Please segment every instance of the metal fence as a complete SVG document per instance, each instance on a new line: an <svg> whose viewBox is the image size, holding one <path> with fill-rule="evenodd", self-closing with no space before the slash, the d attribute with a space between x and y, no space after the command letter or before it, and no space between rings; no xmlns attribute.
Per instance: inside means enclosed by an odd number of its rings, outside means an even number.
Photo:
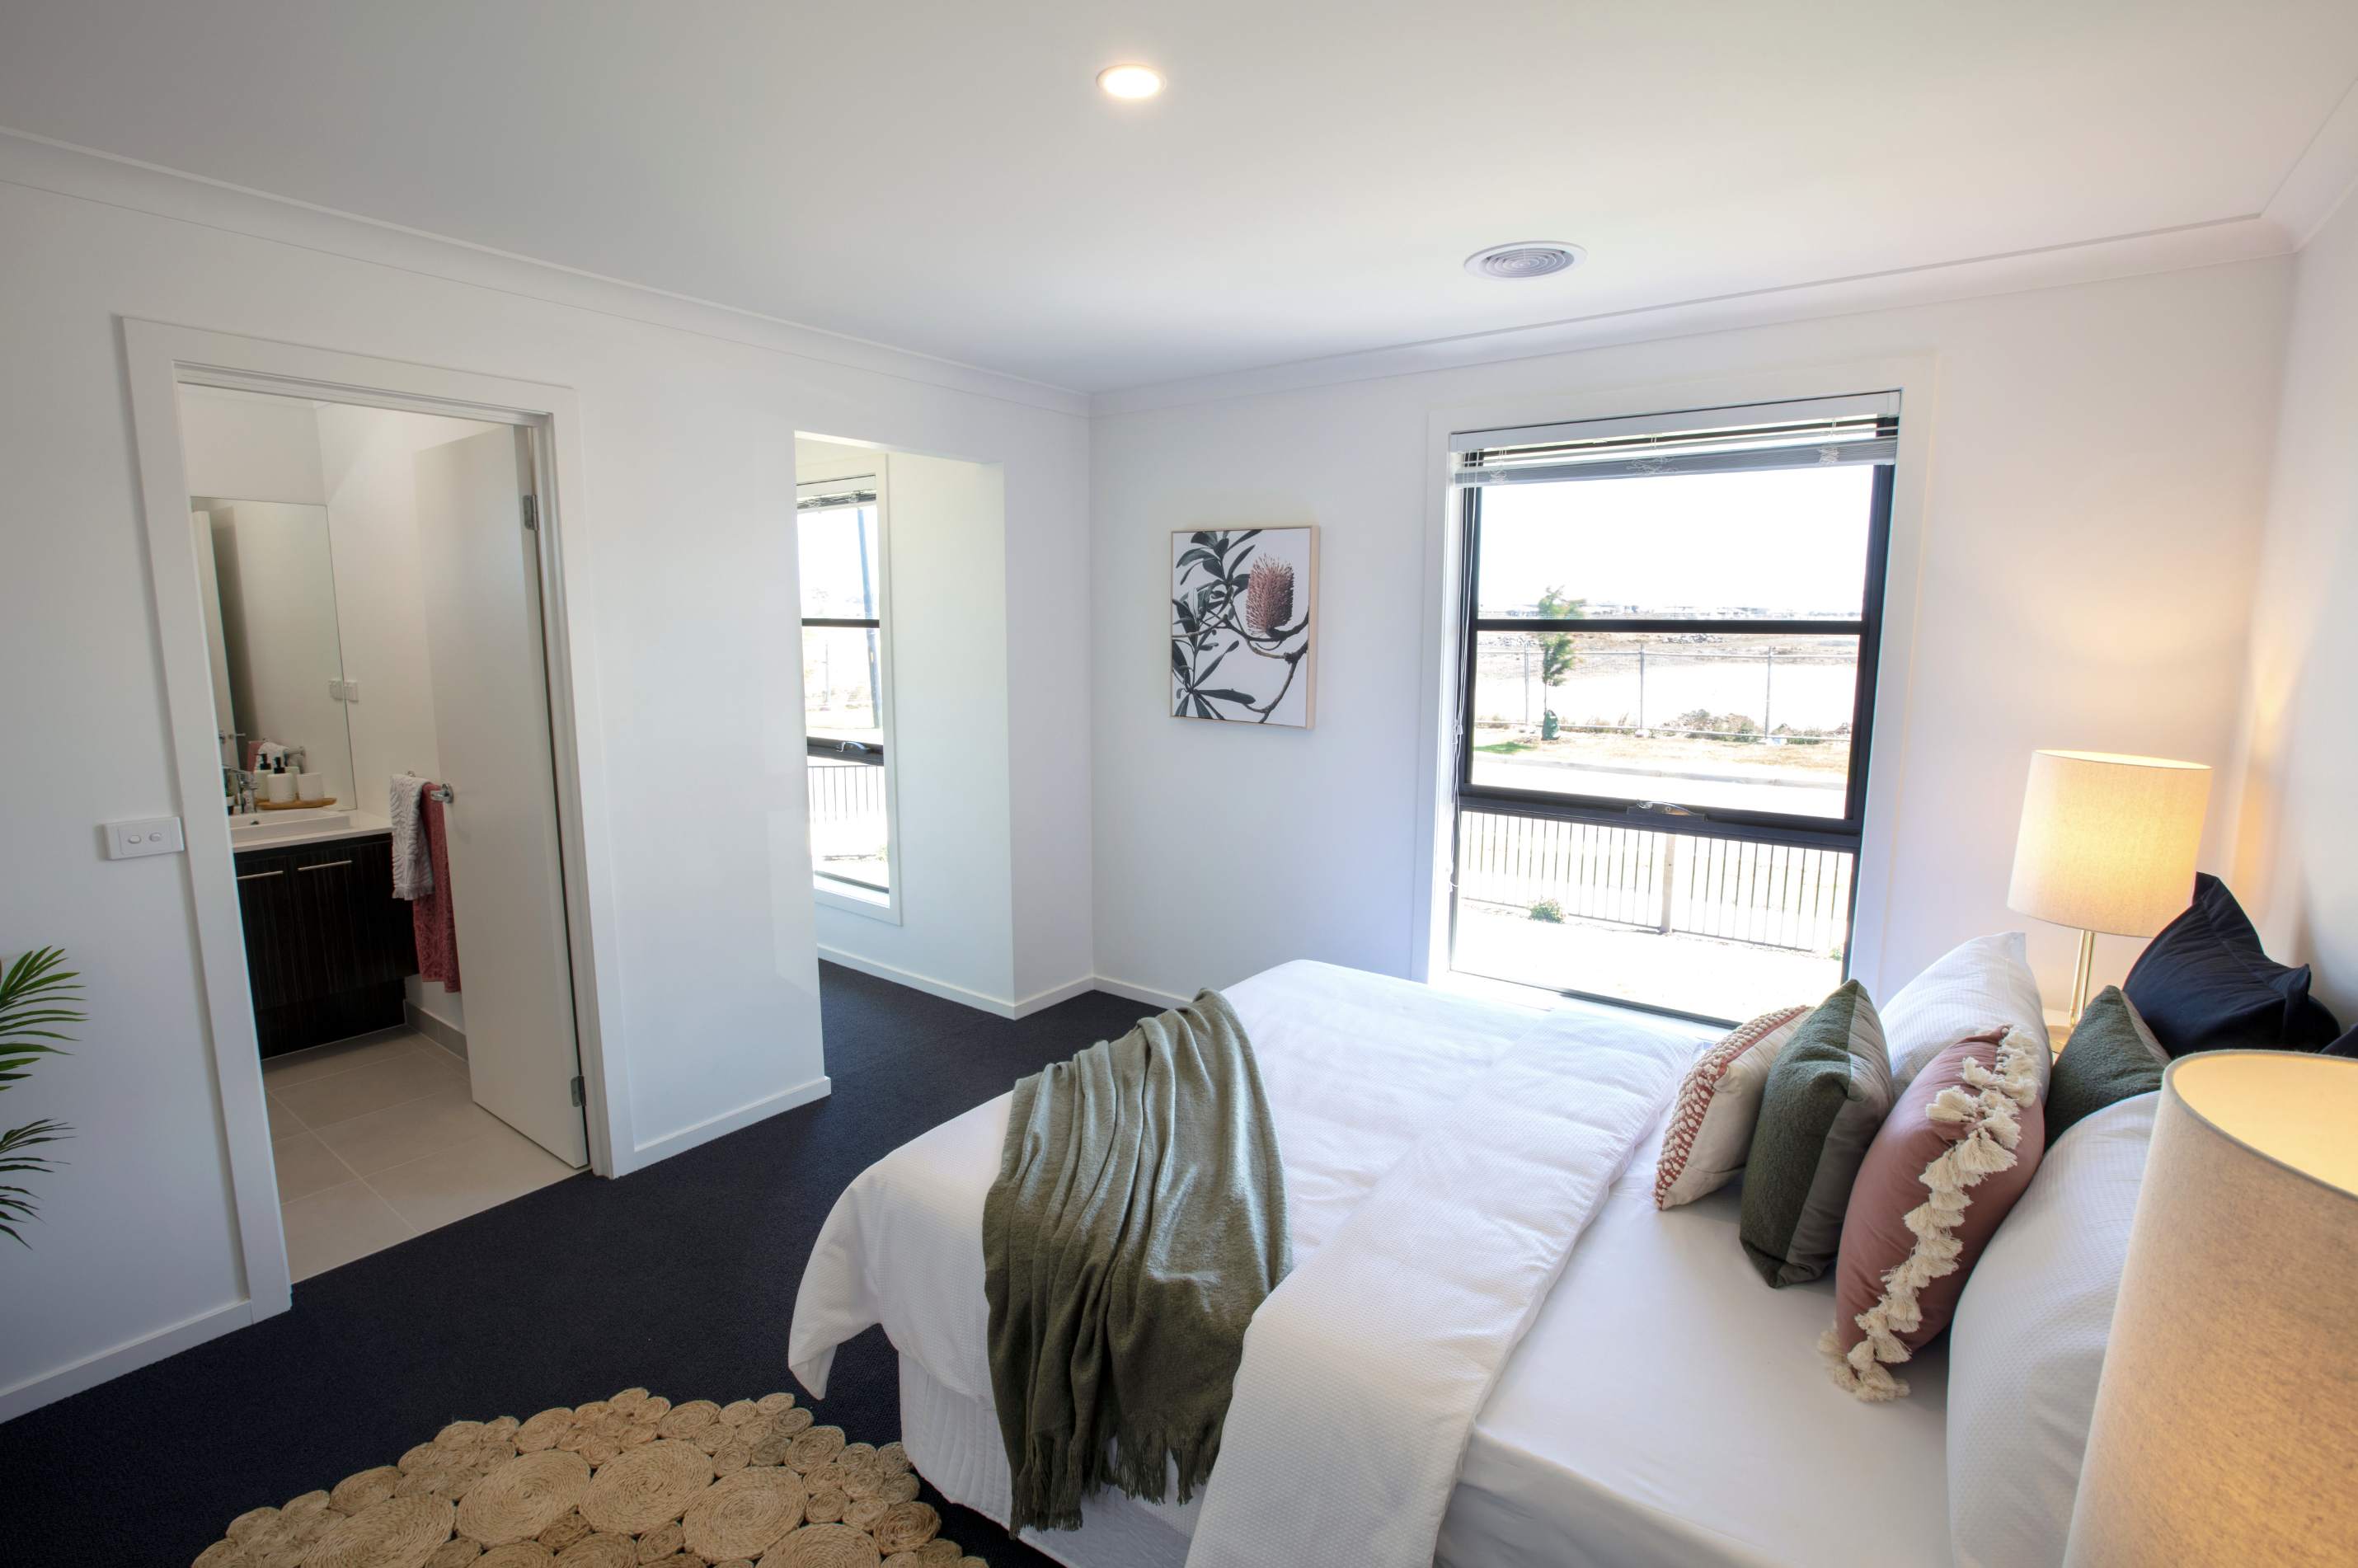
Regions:
<svg viewBox="0 0 2358 1568"><path fill-rule="evenodd" d="M873 764L836 762L810 757L806 768L810 817L814 824L841 823L873 819L881 837L885 812L884 768Z"/></svg>
<svg viewBox="0 0 2358 1568"><path fill-rule="evenodd" d="M1850 851L1758 843L1466 810L1459 815L1458 896L1527 910L1552 900L1560 915L1822 955L1838 953L1845 941L1855 857Z"/></svg>

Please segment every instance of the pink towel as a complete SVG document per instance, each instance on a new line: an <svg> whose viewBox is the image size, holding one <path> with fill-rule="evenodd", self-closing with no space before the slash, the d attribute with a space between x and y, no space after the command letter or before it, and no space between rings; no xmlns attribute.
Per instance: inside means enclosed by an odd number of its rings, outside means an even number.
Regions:
<svg viewBox="0 0 2358 1568"><path fill-rule="evenodd" d="M438 785L425 784L421 819L433 872L433 892L412 902L415 941L422 979L439 982L448 992L458 992L460 989L458 951L443 806L431 793Z"/></svg>

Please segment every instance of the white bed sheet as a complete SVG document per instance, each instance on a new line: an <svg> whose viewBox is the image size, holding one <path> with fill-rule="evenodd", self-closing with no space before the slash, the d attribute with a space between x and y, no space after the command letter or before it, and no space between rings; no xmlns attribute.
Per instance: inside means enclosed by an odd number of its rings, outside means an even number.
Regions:
<svg viewBox="0 0 2358 1568"><path fill-rule="evenodd" d="M1943 1357L1936 1350L1909 1366L1910 1400L1860 1405L1828 1380L1813 1346L1833 1314L1831 1281L1771 1291L1737 1246L1735 1190L1663 1215L1651 1208L1652 1136L1648 1137L1574 1251L1563 1273L1477 1419L1436 1555L1447 1568L1948 1568ZM905 1144L853 1185L819 1243L842 1251L830 1269L816 1255L798 1300L789 1361L821 1393L835 1344L880 1321L903 1356L904 1438L920 1470L949 1498L1004 1520L1008 1475L990 1406L979 1238L982 1198L996 1174L1008 1110L1004 1097ZM1324 965L1295 963L1254 978L1228 992L1256 1044L1287 1165L1291 1227L1299 1257L1326 1238L1435 1114L1434 1100L1491 1064L1531 1027L1534 1012ZM1076 1534L1027 1533L1026 1540L1075 1568L1144 1568L1191 1532L1198 1506L1157 1508L1109 1492L1089 1500L1090 1527ZM1319 1087L1340 1073L1356 1080L1347 1112Z"/></svg>
<svg viewBox="0 0 2358 1568"><path fill-rule="evenodd" d="M1946 1341L1909 1363L1909 1399L1862 1405L1829 1380L1814 1343L1833 1318L1833 1280L1771 1290L1751 1267L1736 1239L1740 1186L1664 1214L1651 1201L1658 1133L1616 1184L1476 1421L1436 1560L1459 1568L1950 1568L1945 1456Z"/></svg>

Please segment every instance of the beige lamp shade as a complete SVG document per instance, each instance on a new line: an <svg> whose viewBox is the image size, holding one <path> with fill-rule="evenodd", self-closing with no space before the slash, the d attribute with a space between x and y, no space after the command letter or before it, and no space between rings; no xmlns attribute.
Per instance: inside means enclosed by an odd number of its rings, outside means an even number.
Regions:
<svg viewBox="0 0 2358 1568"><path fill-rule="evenodd" d="M2064 751L2033 752L2007 901L2010 909L2065 926L2130 936L2151 936L2186 908L2190 899L2211 774L2207 765L2146 757Z"/></svg>
<svg viewBox="0 0 2358 1568"><path fill-rule="evenodd" d="M2358 1340L2348 1309L2358 1273L2358 1061L2288 1052L2228 1051L2190 1054L2167 1069L2085 1453L2065 1560L2068 1568L2348 1565L2358 1554Z"/></svg>

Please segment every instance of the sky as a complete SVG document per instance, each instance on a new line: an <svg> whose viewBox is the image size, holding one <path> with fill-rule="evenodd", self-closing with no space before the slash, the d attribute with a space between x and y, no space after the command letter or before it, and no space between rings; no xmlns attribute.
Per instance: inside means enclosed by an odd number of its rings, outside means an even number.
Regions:
<svg viewBox="0 0 2358 1568"><path fill-rule="evenodd" d="M855 619L873 616L872 601L862 603L861 548L864 544L872 554L867 585L871 595L879 583L872 558L874 542L873 506L834 508L801 513L797 515L803 614L828 618Z"/></svg>
<svg viewBox="0 0 2358 1568"><path fill-rule="evenodd" d="M1571 598L1645 607L1745 605L1800 614L1859 615L1874 468L1868 464L1487 487L1483 494L1480 611L1485 615L1530 613L1542 590L1558 586Z"/></svg>

